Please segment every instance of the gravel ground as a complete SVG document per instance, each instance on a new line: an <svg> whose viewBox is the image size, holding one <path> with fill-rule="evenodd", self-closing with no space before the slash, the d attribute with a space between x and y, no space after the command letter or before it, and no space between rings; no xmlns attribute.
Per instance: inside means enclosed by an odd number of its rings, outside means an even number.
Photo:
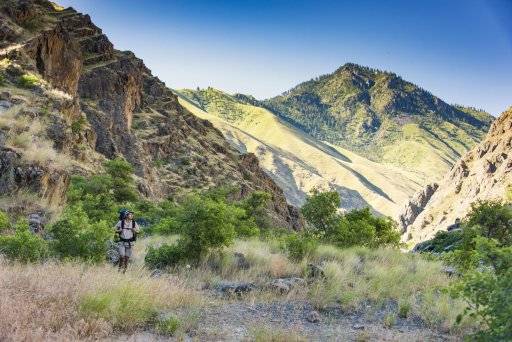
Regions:
<svg viewBox="0 0 512 342"><path fill-rule="evenodd" d="M428 329L420 321L412 319L397 319L392 328L387 328L382 324L382 319L389 311L385 308L376 311L369 308L364 312L344 312L336 307L319 312L319 321L315 323L310 322L307 318L314 309L309 303L302 301L278 301L251 304L243 301L227 301L227 302L204 307L197 313L196 322L191 334L184 337L185 340L202 341L251 341L255 331L280 332L282 337L288 332L290 337L299 336L308 341L431 341L458 341L458 338ZM153 341L165 341L170 339L150 332L142 332L131 336L119 336L116 340L140 342Z"/></svg>

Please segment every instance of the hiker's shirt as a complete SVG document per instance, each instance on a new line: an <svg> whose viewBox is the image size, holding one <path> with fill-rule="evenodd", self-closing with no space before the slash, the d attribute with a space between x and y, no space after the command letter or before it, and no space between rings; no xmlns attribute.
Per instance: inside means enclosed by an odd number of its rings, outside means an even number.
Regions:
<svg viewBox="0 0 512 342"><path fill-rule="evenodd" d="M138 233L139 232L139 228L138 224L134 221L130 220L124 220L124 229L123 226L123 222L121 221L118 222L115 227L119 232L120 230L120 238L123 240L129 240L133 238L134 234L132 228Z"/></svg>

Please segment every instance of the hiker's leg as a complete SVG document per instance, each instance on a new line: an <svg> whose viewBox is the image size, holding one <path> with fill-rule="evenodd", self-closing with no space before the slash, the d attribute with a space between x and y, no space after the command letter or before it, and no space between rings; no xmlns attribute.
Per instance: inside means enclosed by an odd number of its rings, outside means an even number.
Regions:
<svg viewBox="0 0 512 342"><path fill-rule="evenodd" d="M121 241L119 244L119 258L118 262L119 270L122 270L124 266L124 262L126 253L126 250L124 245Z"/></svg>
<svg viewBox="0 0 512 342"><path fill-rule="evenodd" d="M131 244L127 245L129 246L125 246L125 263L124 267L125 271L127 269L129 260L132 254L132 251Z"/></svg>
<svg viewBox="0 0 512 342"><path fill-rule="evenodd" d="M128 259L128 257L124 256L123 259L123 265L122 272L125 273L127 269Z"/></svg>

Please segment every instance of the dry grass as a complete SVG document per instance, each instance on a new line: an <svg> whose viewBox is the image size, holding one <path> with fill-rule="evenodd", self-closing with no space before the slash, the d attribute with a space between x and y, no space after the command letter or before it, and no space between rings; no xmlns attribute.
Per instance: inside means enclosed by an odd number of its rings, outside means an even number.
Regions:
<svg viewBox="0 0 512 342"><path fill-rule="evenodd" d="M124 275L117 273L111 266L90 266L79 264L48 263L40 265L13 265L2 261L0 267L0 335L7 340L18 341L51 340L74 340L88 338L101 338L112 334L118 329L137 327L142 321L138 320L141 310L149 309L153 312L200 304L201 298L197 293L186 288L183 283L171 276L165 276L158 278L151 278L145 270L135 269ZM117 300L115 294L130 291L132 300L124 303ZM120 324L120 320L132 323L130 327ZM100 308L94 307L91 303L100 303ZM108 294L114 294L113 300Z"/></svg>
<svg viewBox="0 0 512 342"><path fill-rule="evenodd" d="M59 153L53 148L53 144L45 135L45 123L38 117L34 117L24 114L29 112L27 108L21 104L10 108L0 116L0 128L7 131L6 145L14 149L22 155L22 159L29 163L36 163L40 165L51 165L63 168L67 167L71 165L71 158L63 153Z"/></svg>

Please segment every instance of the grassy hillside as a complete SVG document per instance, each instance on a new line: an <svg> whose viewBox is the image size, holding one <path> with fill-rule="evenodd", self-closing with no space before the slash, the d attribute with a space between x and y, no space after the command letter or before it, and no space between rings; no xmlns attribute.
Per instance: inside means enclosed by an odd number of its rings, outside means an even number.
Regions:
<svg viewBox="0 0 512 342"><path fill-rule="evenodd" d="M371 160L388 163L407 169L427 173L431 178L436 179L443 175L461 155L482 139L492 120L492 116L482 111L460 107L450 106L428 92L394 74L352 64L345 64L333 73L303 83L277 97L266 100L262 104L289 122L315 137L356 152Z"/></svg>
<svg viewBox="0 0 512 342"><path fill-rule="evenodd" d="M266 109L252 105L249 97L232 96L215 89L210 88L201 90L177 90L181 104L196 115L209 120L224 133L227 139L241 151L253 152L257 155L261 165L283 189L287 198L292 204L301 205L307 193L314 187L330 188L338 191L341 195L343 208L351 209L369 206L377 212L394 217L403 204L414 191L427 181L423 174L405 171L393 166L387 166L373 162L341 147L319 141L306 134L302 131L285 122Z"/></svg>

